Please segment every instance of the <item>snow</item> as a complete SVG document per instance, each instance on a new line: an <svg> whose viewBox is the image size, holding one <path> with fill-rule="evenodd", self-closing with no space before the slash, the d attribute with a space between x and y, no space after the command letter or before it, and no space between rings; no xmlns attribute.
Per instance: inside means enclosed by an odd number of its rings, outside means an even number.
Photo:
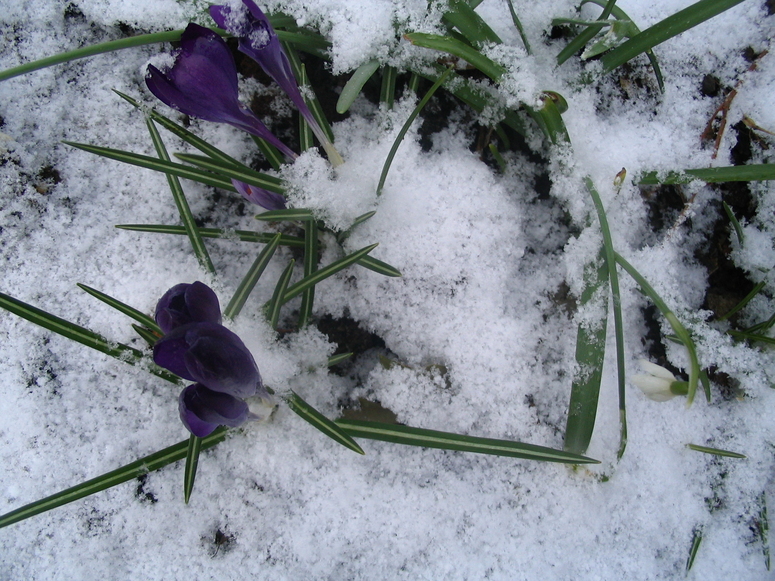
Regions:
<svg viewBox="0 0 775 581"><path fill-rule="evenodd" d="M508 169L500 175L469 150L475 115L456 115L423 151L416 120L399 149L380 197L375 191L386 155L415 102L404 97L389 111L358 98L348 118L333 125L337 147L348 163L334 170L313 150L282 170L292 206L311 208L330 228L345 229L362 213L377 211L345 241L345 253L379 242L372 255L400 269L404 277L390 279L354 266L317 286L314 316L348 314L387 345L362 355L353 378L328 374L324 363L336 347L315 327L278 338L259 312L293 253L279 249L233 328L252 351L266 383L281 393L292 389L330 418L359 396L380 403L408 425L562 448L578 322L600 312L600 304L578 312L563 303L563 288L580 295L583 267L600 248L599 224L581 178L592 176L606 209L615 246L648 280L696 338L701 364L729 377L726 385L714 383L711 405L699 394L690 409L680 397L658 404L627 383L628 445L618 462L619 418L612 322L595 432L587 454L602 464L576 467L359 440L367 456L356 455L323 436L282 405L269 422L250 424L201 457L191 502L183 504L181 463L0 530L0 579L504 579L515 580L670 579L682 577L694 530L702 526L704 537L689 579L771 579L755 529L762 495L773 506L775 363L771 349L737 344L702 306L710 275L694 254L710 236L721 193L698 182L684 188L687 220L653 233L644 196L632 182L642 172L729 165L734 138L729 128L716 160L698 138L723 97L704 97L698 89L707 73L740 92L729 112L728 128L747 117L775 132L773 54L764 55L753 72L742 51L768 49L775 21L759 0L749 0L656 48L667 88L661 95L649 70L637 68L647 87L617 85L614 74L585 83L577 57L556 68L553 62L566 41L548 40L552 17L573 17L576 4L568 0L535 3L513 0L535 54L526 57L504 0L485 0L477 9L505 42L487 53L509 69L502 86L503 103L532 99L547 88L565 96L572 149L554 149L532 138L549 162L550 197L537 192L542 170L527 153L504 152ZM212 280L200 270L185 238L115 230L116 223L177 223L178 215L163 175L73 150L62 139L154 154L142 115L111 92L118 89L174 117L174 112L154 101L143 82L146 65L170 48L150 45L59 65L0 83L0 254L4 268L0 291L137 348L143 348L126 317L76 288L79 281L151 314L158 298L173 284L203 280L227 303L261 246L227 239L206 241L219 276ZM187 439L177 413L178 387L0 311L0 514ZM119 23L147 33L206 22L204 1L58 0L34 4L0 0L0 69L120 36ZM441 7L421 0L271 0L263 8L283 11L328 36L333 74L348 73L373 58L397 66L433 62L438 55L400 39L405 31L439 32ZM745 244L723 239L738 267L766 286L741 315L746 325L768 319L773 313L773 181L751 185L759 212L744 224ZM222 228L274 230L240 209L240 197L184 181L192 211ZM639 373L638 359L647 356L646 299L621 269L627 373ZM192 120L191 130L241 160L253 157L251 140L230 127ZM688 0L620 1L641 30L688 5ZM742 452L748 459L721 458L689 450L688 443ZM686 377L686 350L667 341L667 360ZM344 254L325 233L322 261L329 264ZM187 150L175 138L163 135L170 152ZM753 162L771 162L771 152L759 146ZM242 87L243 97L262 89L253 80ZM613 180L624 166L628 176L619 190ZM772 149L773 136L757 133ZM378 354L398 363L379 364Z"/></svg>

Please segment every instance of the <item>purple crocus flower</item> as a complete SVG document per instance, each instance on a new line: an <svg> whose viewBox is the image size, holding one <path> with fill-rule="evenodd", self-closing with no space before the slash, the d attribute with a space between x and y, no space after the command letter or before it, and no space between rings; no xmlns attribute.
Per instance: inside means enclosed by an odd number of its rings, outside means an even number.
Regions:
<svg viewBox="0 0 775 581"><path fill-rule="evenodd" d="M232 10L231 6L215 5L210 7L210 15L219 27L239 38L239 50L257 62L269 76L273 78L288 95L294 103L326 151L333 166L337 166L344 163L341 157L320 127L312 114L302 96L296 79L288 59L270 22L253 0L242 0L248 12Z"/></svg>
<svg viewBox="0 0 775 581"><path fill-rule="evenodd" d="M168 333L175 328L189 323L200 322L221 323L221 315L218 298L212 289L201 282L197 281L191 284L184 283L176 285L167 291L157 304L155 315L156 322L164 333Z"/></svg>
<svg viewBox="0 0 775 581"><path fill-rule="evenodd" d="M232 183L236 189L247 201L260 206L268 210L278 210L287 208L285 198L281 195L256 186L245 183L238 180L232 179Z"/></svg>
<svg viewBox="0 0 775 581"><path fill-rule="evenodd" d="M182 422L191 433L199 437L204 437L210 434L220 425L237 427L249 419L259 418L250 412L247 403L240 399L225 393L214 391L199 383L187 386L181 393L179 399L179 411Z"/></svg>
<svg viewBox="0 0 775 581"><path fill-rule="evenodd" d="M258 369L250 352L236 334L216 323L202 322L187 324L176 328L167 334L154 345L154 362L182 378L200 383L212 390L241 398L266 394Z"/></svg>
<svg viewBox="0 0 775 581"><path fill-rule="evenodd" d="M298 156L272 134L254 113L239 101L237 70L231 52L223 39L216 33L209 29L192 23L188 25L181 37L181 44L173 65L166 73L149 64L146 83L150 91L163 102L185 114L209 121L227 123L264 139L276 147L291 160Z"/></svg>

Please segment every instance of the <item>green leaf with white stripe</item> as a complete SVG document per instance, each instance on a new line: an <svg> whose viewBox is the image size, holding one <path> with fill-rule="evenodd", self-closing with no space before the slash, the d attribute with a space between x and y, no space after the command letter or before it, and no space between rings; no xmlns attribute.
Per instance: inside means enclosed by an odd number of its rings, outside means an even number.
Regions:
<svg viewBox="0 0 775 581"><path fill-rule="evenodd" d="M157 470L186 457L190 441L186 440L135 461L122 467L42 499L26 505L0 516L0 528L10 525L115 486ZM226 439L226 429L221 427L216 429L213 433L201 439L201 449L211 448Z"/></svg>
<svg viewBox="0 0 775 581"><path fill-rule="evenodd" d="M365 454L361 447L353 440L341 426L327 418L305 401L297 394L291 390L291 395L284 398L290 409L314 427L335 441L353 451L363 455Z"/></svg>
<svg viewBox="0 0 775 581"><path fill-rule="evenodd" d="M512 441L461 435L452 433L377 422L340 419L335 422L350 435L357 438L365 438L421 447L445 449L552 462L576 464L599 463L599 461L584 456L546 447Z"/></svg>
<svg viewBox="0 0 775 581"><path fill-rule="evenodd" d="M260 253L243 279L229 303L224 310L224 318L234 319L240 312L252 290L267 266L280 242L281 234L277 233L269 244Z"/></svg>
<svg viewBox="0 0 775 581"><path fill-rule="evenodd" d="M188 443L184 475L184 503L188 504L193 488L198 465L198 461L202 445L202 438L196 436L192 434L189 439Z"/></svg>
<svg viewBox="0 0 775 581"><path fill-rule="evenodd" d="M152 330L161 334L162 332L153 318L130 306L112 297L93 288L81 283L76 283L79 288L122 313L126 315Z"/></svg>
<svg viewBox="0 0 775 581"><path fill-rule="evenodd" d="M178 377L146 361L142 352L129 346L108 340L99 334L23 302L4 293L0 293L0 307L29 321L72 340L129 364L134 365L140 362L148 363L148 371L153 374L172 383L178 384L180 381Z"/></svg>

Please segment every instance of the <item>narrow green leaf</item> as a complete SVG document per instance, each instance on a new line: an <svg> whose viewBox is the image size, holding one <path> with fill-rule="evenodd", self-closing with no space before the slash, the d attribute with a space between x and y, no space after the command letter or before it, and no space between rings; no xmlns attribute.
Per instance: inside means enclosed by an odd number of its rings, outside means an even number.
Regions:
<svg viewBox="0 0 775 581"><path fill-rule="evenodd" d="M727 215L729 220L733 227L737 237L738 243L742 246L744 243L744 234L740 223L735 216L730 206L724 201L722 201L722 205L724 210Z"/></svg>
<svg viewBox="0 0 775 581"><path fill-rule="evenodd" d="M346 113L361 91L366 82L372 77L379 67L379 60L373 60L361 65L353 74L343 88L336 105L336 109L337 113L342 114Z"/></svg>
<svg viewBox="0 0 775 581"><path fill-rule="evenodd" d="M632 38L603 56L601 60L605 72L609 72L638 55L671 38L729 9L742 2L744 0L700 0L700 1L682 10L659 22Z"/></svg>
<svg viewBox="0 0 775 581"><path fill-rule="evenodd" d="M363 256L357 262L357 264L368 269L388 277L401 277L402 275L400 271L394 267L384 262L369 256Z"/></svg>
<svg viewBox="0 0 775 581"><path fill-rule="evenodd" d="M93 288L81 283L76 283L79 288L122 313L137 321L151 330L161 333L160 329L153 318L126 304L112 297Z"/></svg>
<svg viewBox="0 0 775 581"><path fill-rule="evenodd" d="M179 40L183 30L174 30L172 31L148 34L131 37L88 46L47 57L0 72L0 82L11 78L55 65L113 51L165 42L174 42Z"/></svg>
<svg viewBox="0 0 775 581"><path fill-rule="evenodd" d="M506 68L494 62L472 47L454 38L424 33L410 33L403 36L414 45L444 52L460 58L464 60L476 68L496 82L499 82L502 76L507 72Z"/></svg>
<svg viewBox="0 0 775 581"><path fill-rule="evenodd" d="M269 302L265 305L265 310L267 318L272 328L276 330L279 319L280 310L283 304L282 298L285 293L292 274L295 262L292 258L288 265L279 278L272 297Z"/></svg>
<svg viewBox="0 0 775 581"><path fill-rule="evenodd" d="M414 446L472 452L552 462L579 464L586 463L599 463L599 461L580 455L541 446L512 441L468 436L439 431L416 428L407 426L367 421L339 419L335 422L353 437L385 441Z"/></svg>
<svg viewBox="0 0 775 581"><path fill-rule="evenodd" d="M221 175L228 179L231 187L231 179L235 179L277 193L284 194L284 189L281 179L247 168L237 168L229 164L208 157L191 154L175 154L175 156L182 161L193 164Z"/></svg>
<svg viewBox="0 0 775 581"><path fill-rule="evenodd" d="M349 449L359 454L364 455L365 453L359 445L338 425L326 417L301 398L299 395L292 391L290 395L284 398L290 409L311 425L335 441Z"/></svg>
<svg viewBox="0 0 775 581"><path fill-rule="evenodd" d="M388 109L392 109L395 101L395 92L397 73L397 68L387 65L382 68L382 82L380 94L380 102L385 104Z"/></svg>
<svg viewBox="0 0 775 581"><path fill-rule="evenodd" d="M145 340L152 349L155 344L162 336L161 331L158 334L144 327L134 324L132 324L133 329L137 332L139 336Z"/></svg>
<svg viewBox="0 0 775 581"><path fill-rule="evenodd" d="M448 24L455 27L471 45L480 48L487 43L502 44L502 40L498 36L491 28L475 11L465 0L448 0L448 9L442 16L442 20Z"/></svg>
<svg viewBox="0 0 775 581"><path fill-rule="evenodd" d="M386 179L389 170L398 148L403 140L411 125L436 91L445 81L451 73L451 69L447 69L436 81L423 98L414 109L402 127L393 143L390 151L383 166L377 188L377 196L381 195Z"/></svg>
<svg viewBox="0 0 775 581"><path fill-rule="evenodd" d="M605 353L608 310L608 300L602 300L600 305L602 310L600 320L596 323L582 323L578 325L575 353L577 369L573 376L564 441L564 449L570 452L582 454L587 450L593 433L596 417ZM605 259L605 252L602 247L596 261L585 265L584 272L585 285L580 298L580 305L586 305L603 293L608 279L608 264Z"/></svg>
<svg viewBox="0 0 775 581"><path fill-rule="evenodd" d="M603 24L595 24L588 27L584 30L576 37L558 54L557 63L559 65L563 64L566 60L579 51L593 38L602 30ZM597 20L606 20L610 15L614 7L616 0L608 0L607 4Z"/></svg>
<svg viewBox="0 0 775 581"><path fill-rule="evenodd" d="M736 339L741 340L748 341L759 342L771 345L775 345L775 338L755 333L744 332L732 330L727 331L727 333Z"/></svg>
<svg viewBox="0 0 775 581"><path fill-rule="evenodd" d="M305 87L304 96L305 101L313 116L328 139L332 142L334 141L334 135L328 120L323 113L322 107L310 84L306 75L306 71L302 71L302 64L296 51L289 46L285 45L284 46L296 79L304 79L301 84ZM311 98L306 97L311 94Z"/></svg>
<svg viewBox="0 0 775 581"><path fill-rule="evenodd" d="M185 504L188 504L193 489L198 463L199 456L202 445L202 438L196 436L192 434L189 439L187 449L184 476L184 498Z"/></svg>
<svg viewBox="0 0 775 581"><path fill-rule="evenodd" d="M500 153L495 143L490 143L488 146L489 151L495 160L501 173L505 172L507 168L506 162Z"/></svg>
<svg viewBox="0 0 775 581"><path fill-rule="evenodd" d="M763 491L758 500L759 510L757 525L760 540L762 544L763 555L765 560L765 566L767 571L771 571L771 565L769 541L769 531L767 510L766 493Z"/></svg>
<svg viewBox="0 0 775 581"><path fill-rule="evenodd" d="M692 444L691 443L686 446L695 451L713 455L735 458L744 459L748 457L738 453L720 449L709 447Z"/></svg>
<svg viewBox="0 0 775 581"><path fill-rule="evenodd" d="M693 536L688 558L687 560L685 569L687 573L690 571L695 561L696 556L700 547L703 537L703 528L700 526L696 526L693 532Z"/></svg>
<svg viewBox="0 0 775 581"><path fill-rule="evenodd" d="M140 102L121 92L113 89L114 92L127 101L135 107L141 110L154 121L178 137L212 158L240 168L247 168L247 166L189 131L180 125L160 114L155 110L149 110L142 108L144 106Z"/></svg>
<svg viewBox="0 0 775 581"><path fill-rule="evenodd" d="M215 269L202 238L199 233L193 216L179 180L176 176L166 173L168 183L182 222L198 262L205 272L215 275ZM158 156L161 160L169 162L170 158L152 119L146 117L146 123L153 143Z"/></svg>
<svg viewBox="0 0 775 581"><path fill-rule="evenodd" d="M766 284L767 280L762 280L756 285L754 287L745 298L743 298L740 302L724 315L718 318L719 321L727 320L730 317L739 311L743 308L763 289Z"/></svg>
<svg viewBox="0 0 775 581"><path fill-rule="evenodd" d="M750 165L709 168L687 169L682 172L670 172L660 179L657 172L650 172L642 174L636 185L681 184L685 184L697 179L710 183L717 183L747 181L756 181L775 180L775 164L754 164Z"/></svg>
<svg viewBox="0 0 775 581"><path fill-rule="evenodd" d="M239 230L230 230L214 228L198 228L200 235L204 237L231 240L237 239L241 241L257 243L270 243L275 236L270 233L263 233L251 231ZM133 231L167 234L184 235L185 231L182 226L172 225L154 225L127 224L123 225L115 225L116 228ZM299 248L303 248L304 244L303 238L286 235L281 235L280 246L285 246Z"/></svg>
<svg viewBox="0 0 775 581"><path fill-rule="evenodd" d="M462 76L452 73L448 80L447 89L459 99L476 111L481 113L484 109L492 104L492 98ZM528 134L521 116L512 110L507 110L502 112L504 123L523 136ZM433 82L448 69L438 63L420 69L410 69L413 74Z"/></svg>
<svg viewBox="0 0 775 581"><path fill-rule="evenodd" d="M265 140L257 136L251 135L252 140L257 146L264 157L270 164L274 170L279 170L285 161L284 157L276 147Z"/></svg>
<svg viewBox="0 0 775 581"><path fill-rule="evenodd" d="M278 232L257 257L238 287L234 295L224 310L224 317L233 320L240 312L249 296L272 257L280 242L282 235Z"/></svg>
<svg viewBox="0 0 775 581"><path fill-rule="evenodd" d="M208 185L236 192L230 180L224 178L219 175L188 166L171 162L166 162L157 158L114 149L66 141L62 141L67 145L110 159L160 172L167 173L202 183Z"/></svg>
<svg viewBox="0 0 775 581"><path fill-rule="evenodd" d="M531 48L523 27L519 19L513 6L512 0L507 0L509 7L510 12L514 26L516 27L525 48L528 55L532 54Z"/></svg>
<svg viewBox="0 0 775 581"><path fill-rule="evenodd" d="M628 262L616 252L615 256L616 261L638 284L646 295L650 298L670 324L677 337L686 348L690 359L690 373L687 397L687 406L692 404L695 396L699 378L700 368L695 345L688 331L680 322L675 315L642 275Z"/></svg>
<svg viewBox="0 0 775 581"><path fill-rule="evenodd" d="M664 93L664 81L658 61L653 51L649 49L646 53L654 71L660 91ZM613 6L611 13L616 19L620 20L629 21L634 32L633 36L641 32L636 25L632 23L632 19L622 10L617 6ZM580 7L587 3L594 3L602 7L606 8L609 0L582 0Z"/></svg>
<svg viewBox="0 0 775 581"><path fill-rule="evenodd" d="M625 376L625 360L623 321L617 269L614 249L606 214L600 197L591 179L587 175L584 179L588 191L593 200L597 212L603 239L603 244L608 270L613 308L615 332L615 338L617 357L617 367L620 425L620 445L617 456L620 460L623 455L627 440L627 430L625 397L626 393Z"/></svg>
<svg viewBox="0 0 775 581"><path fill-rule="evenodd" d="M146 362L141 351L120 343L110 341L98 334L90 330L53 315L14 298L4 293L0 293L0 308L4 309L42 327L131 365L141 362ZM150 363L147 369L151 373L172 383L179 384L179 379L174 375Z"/></svg>
<svg viewBox="0 0 775 581"><path fill-rule="evenodd" d="M302 152L306 151L314 146L313 133L311 127L305 119L303 115L299 115L300 151ZM302 63L300 69L299 81L301 86L307 86L309 83L304 65Z"/></svg>
<svg viewBox="0 0 775 581"><path fill-rule="evenodd" d="M183 441L115 470L19 508L15 510L0 516L0 528L10 525L115 486L159 469L186 457L189 441ZM226 428L217 428L213 433L202 439L201 448L205 449L213 447L223 441L226 436Z"/></svg>
<svg viewBox="0 0 775 581"><path fill-rule="evenodd" d="M318 229L316 220L309 220L304 222L305 236L305 243L303 265L303 276L306 278L313 276L317 270L318 262ZM305 328L311 318L314 301L315 289L314 283L302 292L302 300L299 313L299 329Z"/></svg>
<svg viewBox="0 0 775 581"><path fill-rule="evenodd" d="M273 210L264 212L255 216L257 220L274 222L279 221L310 221L314 220L314 216L311 210L305 209L287 208L289 209Z"/></svg>
<svg viewBox="0 0 775 581"><path fill-rule="evenodd" d="M557 93L545 93L542 107L536 110L526 106L525 109L539 126L552 143L556 145L566 143L570 143L570 138L563 120L562 119L560 108L554 99L565 99Z"/></svg>
<svg viewBox="0 0 775 581"><path fill-rule="evenodd" d="M318 270L311 275L306 277L288 288L282 296L281 304L285 304L308 288L313 286L343 269L355 263L361 258L378 246L378 244L374 244L363 248Z"/></svg>
<svg viewBox="0 0 775 581"><path fill-rule="evenodd" d="M341 354L335 355L329 358L328 357L327 366L330 367L336 365L352 357L353 353L343 353Z"/></svg>

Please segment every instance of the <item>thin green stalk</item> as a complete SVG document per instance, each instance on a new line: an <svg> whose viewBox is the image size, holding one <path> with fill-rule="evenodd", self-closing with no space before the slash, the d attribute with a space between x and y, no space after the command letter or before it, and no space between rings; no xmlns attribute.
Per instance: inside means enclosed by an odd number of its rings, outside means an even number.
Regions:
<svg viewBox="0 0 775 581"><path fill-rule="evenodd" d="M744 234L740 223L735 216L733 212L731 207L724 201L722 201L722 205L725 212L732 225L737 237L739 245L743 245L744 241Z"/></svg>
<svg viewBox="0 0 775 581"><path fill-rule="evenodd" d="M692 450L712 455L741 459L745 459L748 457L742 454L721 449L697 445L691 443L686 446Z"/></svg>
<svg viewBox="0 0 775 581"><path fill-rule="evenodd" d="M703 539L703 530L702 526L697 526L694 530L688 558L686 563L685 570L688 573L691 569L694 563L699 549Z"/></svg>
<svg viewBox="0 0 775 581"><path fill-rule="evenodd" d="M494 81L499 82L501 78L507 71L507 69L491 60L475 49L461 41L454 38L424 33L410 33L403 36L414 45L439 51L448 53L464 60L478 69Z"/></svg>
<svg viewBox="0 0 775 581"><path fill-rule="evenodd" d="M403 140L411 125L436 91L445 81L453 69L447 69L436 81L411 113L399 132L384 163L377 188L377 196L381 195L387 175L398 148Z"/></svg>
<svg viewBox="0 0 775 581"><path fill-rule="evenodd" d="M719 322L720 321L726 320L736 313L742 309L763 289L766 284L766 280L763 280L757 284L748 295L744 298L734 307L724 315L718 318Z"/></svg>
<svg viewBox="0 0 775 581"><path fill-rule="evenodd" d="M387 65L382 68L382 81L380 95L380 102L385 104L387 109L393 109L395 98L395 92L397 73L397 68Z"/></svg>
<svg viewBox="0 0 775 581"><path fill-rule="evenodd" d="M739 166L732 166L709 168L687 169L682 172L669 172L661 179L656 172L649 172L642 175L636 185L687 184L697 179L710 183L757 181L775 180L775 164L754 164Z"/></svg>
<svg viewBox="0 0 775 581"><path fill-rule="evenodd" d="M215 269L202 238L199 233L193 216L179 180L176 176L167 173L166 177L174 200L195 255L201 267L209 274L215 275ZM169 162L170 158L152 118L146 118L146 123L153 143L158 156L161 160Z"/></svg>
<svg viewBox="0 0 775 581"><path fill-rule="evenodd" d="M588 191L593 200L599 219L608 270L613 306L617 360L617 368L620 422L620 445L617 456L620 460L626 447L627 437L625 375L625 362L623 322L618 277L616 266L615 253L604 207L592 180L588 176L583 179Z"/></svg>
<svg viewBox="0 0 775 581"><path fill-rule="evenodd" d="M616 261L638 284L646 295L651 299L663 315L668 321L677 337L686 348L690 359L690 368L689 387L687 395L687 406L692 405L696 392L699 378L700 368L695 345L688 331L680 322L675 315L642 275L628 262L617 253L615 255Z"/></svg>

